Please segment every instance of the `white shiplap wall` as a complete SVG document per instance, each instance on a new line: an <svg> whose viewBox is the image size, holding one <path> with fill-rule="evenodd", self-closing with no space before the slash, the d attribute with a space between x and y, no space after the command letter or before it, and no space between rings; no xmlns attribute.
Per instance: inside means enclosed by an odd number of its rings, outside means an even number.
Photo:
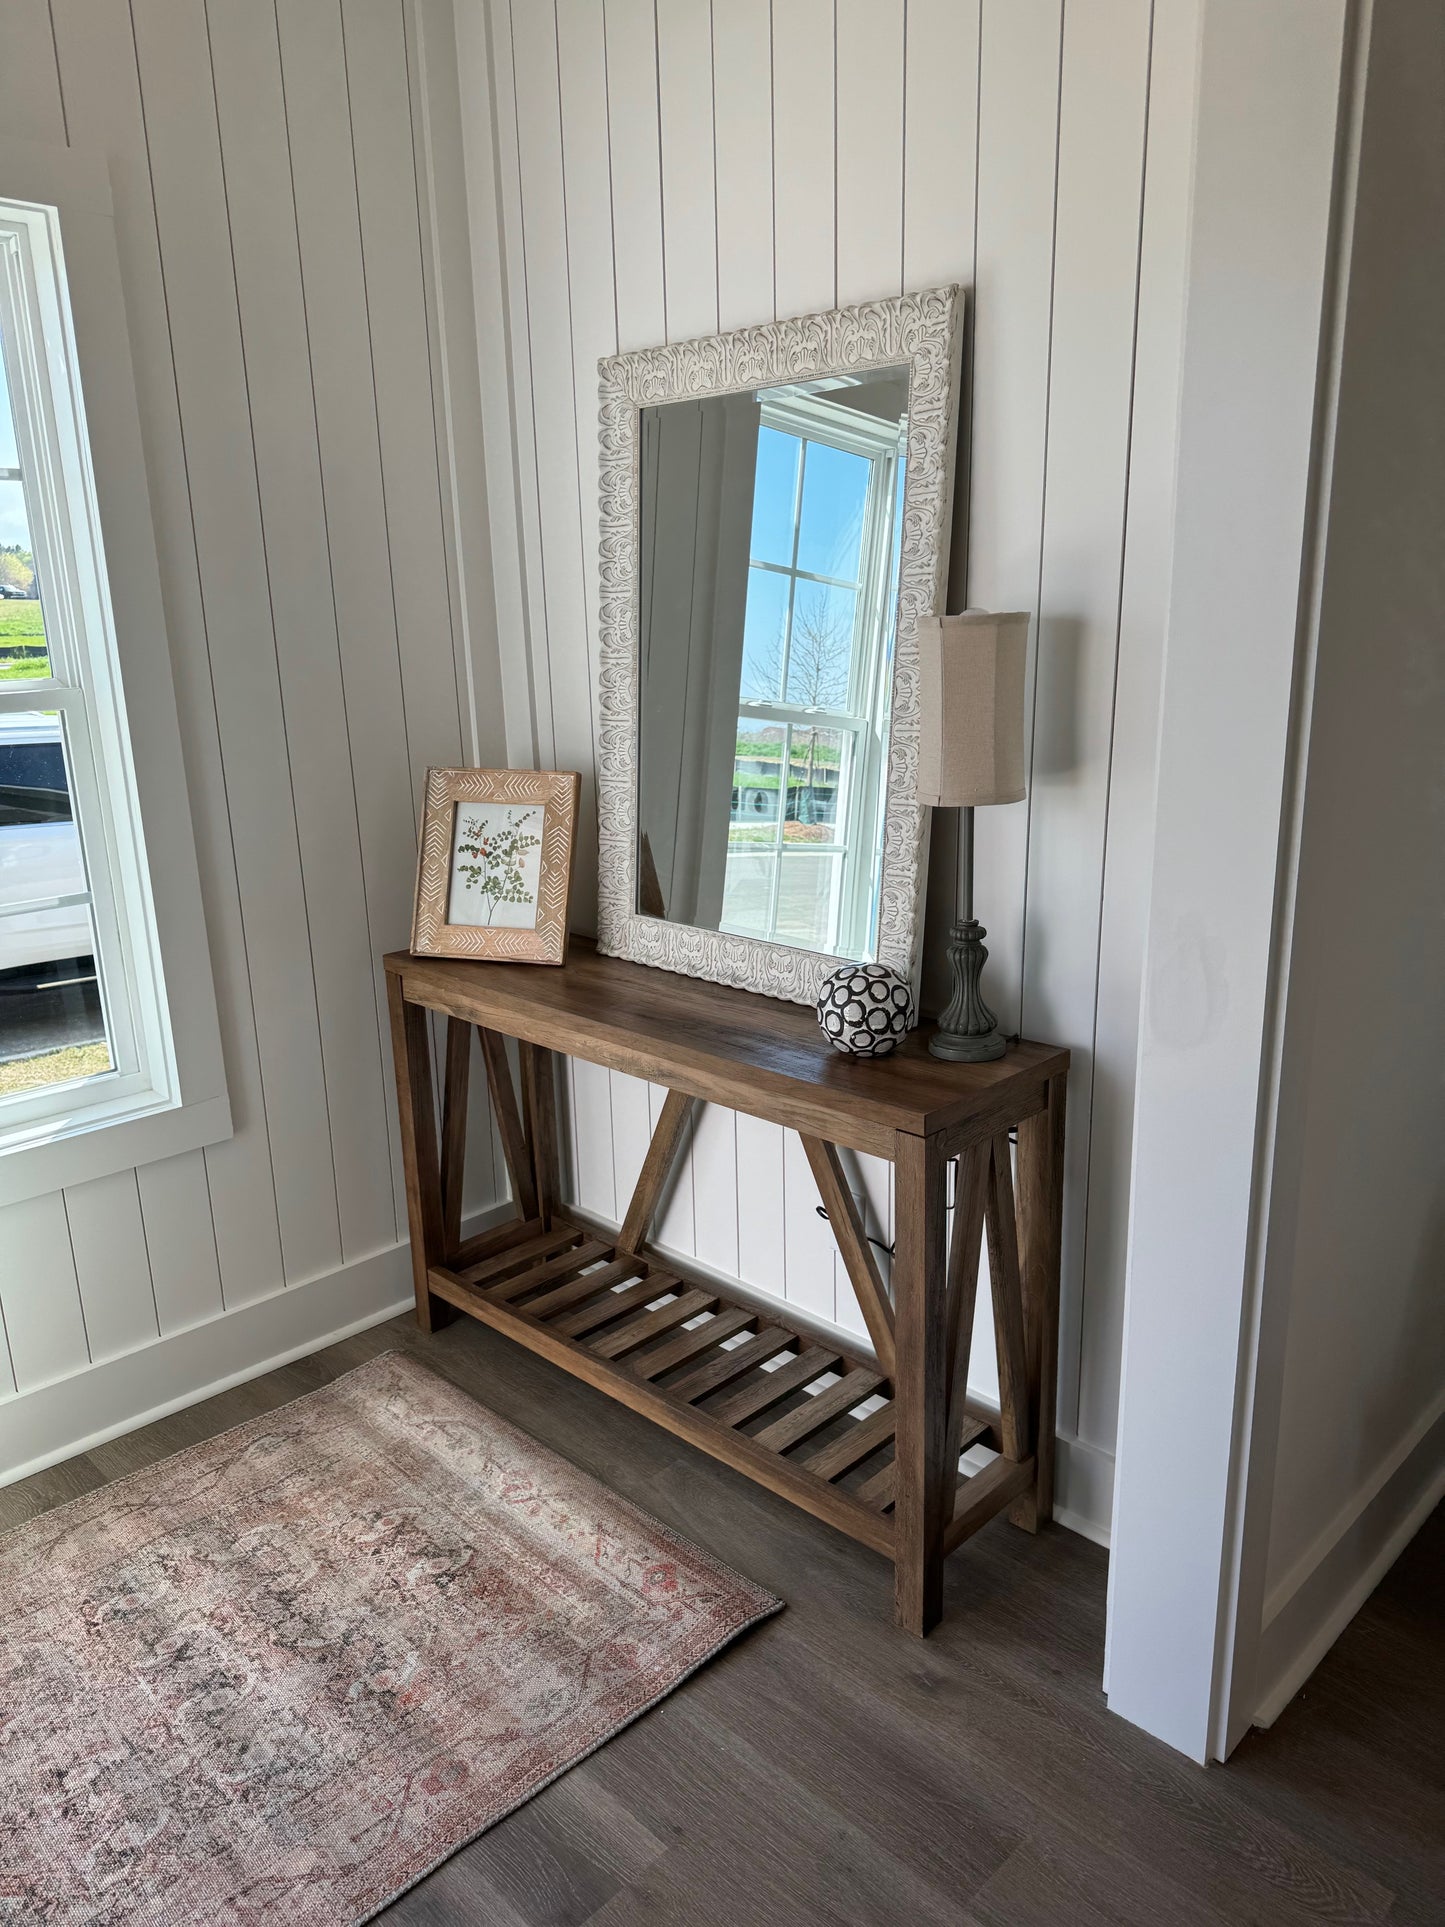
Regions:
<svg viewBox="0 0 1445 1927"><path fill-rule="evenodd" d="M1086 1531L1107 1532L1118 1384L1132 1091L1159 657L1162 649L1195 61L1195 8L1126 0L575 0L456 0L456 23L510 756L592 772L597 621L596 360L603 354L954 280L970 289L972 320L952 603L1038 610L1030 683L1030 802L979 814L979 891L992 954L990 981L1002 1022L1073 1047L1060 1412L1062 1505ZM862 1330L799 1149L776 1126L705 1109L661 1230L661 1240L830 1320ZM639 1166L659 1094L636 1080L579 1063L570 1066L572 1181L581 1204L615 1220ZM939 822L930 905L935 939L953 905L955 837ZM892 1237L887 1168L865 1160L855 1176L878 1236ZM584 863L578 879L576 926L589 928L595 900ZM980 1332L980 1391L991 1391L988 1334ZM584 783L584 851L592 824L590 780Z"/></svg>
<svg viewBox="0 0 1445 1927"><path fill-rule="evenodd" d="M483 502L458 515L451 477L469 457L443 434L432 255L439 219L419 68L421 38L441 20L450 70L450 17L388 0L6 0L0 115L5 137L82 145L108 158L206 913L236 1135L219 1146L17 1205L0 1213L0 1391L17 1401L0 1419L0 1474L66 1437L85 1437L101 1404L112 1423L182 1394L180 1335L213 1320L238 1334L182 1347L195 1372L241 1373L287 1342L345 1322L354 1272L356 1316L405 1289L404 1208L397 1165L380 953L406 941L420 788L427 765L503 756L493 635L462 638L459 565ZM243 1310L328 1279L340 1280L309 1327L296 1311L239 1319ZM498 1195L492 1140L482 1116L468 1205L477 1209ZM98 1367L125 1358L128 1390L99 1389ZM445 188L462 201L454 113Z"/></svg>

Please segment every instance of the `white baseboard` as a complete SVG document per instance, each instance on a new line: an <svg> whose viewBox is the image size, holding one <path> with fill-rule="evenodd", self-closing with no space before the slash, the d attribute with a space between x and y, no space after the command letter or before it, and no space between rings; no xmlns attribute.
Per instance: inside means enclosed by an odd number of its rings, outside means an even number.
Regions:
<svg viewBox="0 0 1445 1927"><path fill-rule="evenodd" d="M1110 1544L1115 1464L1113 1452L1072 1435L1060 1433L1056 1442L1055 1496L1054 1513L1055 1521L1107 1550Z"/></svg>
<svg viewBox="0 0 1445 1927"><path fill-rule="evenodd" d="M1442 1397L1430 1409L1374 1471L1316 1541L1274 1587L1266 1600L1256 1664L1256 1725L1269 1726L1284 1710L1445 1494L1445 1401Z"/></svg>
<svg viewBox="0 0 1445 1927"><path fill-rule="evenodd" d="M409 1246L399 1244L71 1375L17 1395L0 1404L0 1485L9 1484L408 1310L414 1302ZM488 1228L512 1212L511 1204L499 1204L467 1219L466 1235Z"/></svg>

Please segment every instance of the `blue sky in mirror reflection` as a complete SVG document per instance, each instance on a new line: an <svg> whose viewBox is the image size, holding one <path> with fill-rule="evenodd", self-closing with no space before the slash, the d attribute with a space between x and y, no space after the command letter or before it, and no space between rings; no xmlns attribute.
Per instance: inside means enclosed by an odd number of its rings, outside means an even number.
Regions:
<svg viewBox="0 0 1445 1927"><path fill-rule="evenodd" d="M763 426L759 432L744 643L743 694L754 698L836 706L846 693L856 599L851 585L856 584L871 464L866 457ZM830 583L799 581L793 598L792 641L806 630L810 645L787 670L791 576L775 572L779 568L832 578Z"/></svg>

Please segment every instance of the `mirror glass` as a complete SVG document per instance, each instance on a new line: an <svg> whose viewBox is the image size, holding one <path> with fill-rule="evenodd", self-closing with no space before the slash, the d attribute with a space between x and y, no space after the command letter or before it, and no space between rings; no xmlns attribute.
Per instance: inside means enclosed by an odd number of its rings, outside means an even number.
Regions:
<svg viewBox="0 0 1445 1927"><path fill-rule="evenodd" d="M904 367L643 407L640 412L640 686L638 913L675 922L855 958L875 953L907 433L908 369Z"/></svg>

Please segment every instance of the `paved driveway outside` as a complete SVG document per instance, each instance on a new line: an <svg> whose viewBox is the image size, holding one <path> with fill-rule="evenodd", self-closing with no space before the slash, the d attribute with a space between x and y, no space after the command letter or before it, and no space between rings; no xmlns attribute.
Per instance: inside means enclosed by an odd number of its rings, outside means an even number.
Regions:
<svg viewBox="0 0 1445 1927"><path fill-rule="evenodd" d="M0 1063L96 1041L105 1037L98 986L91 958L0 972Z"/></svg>

